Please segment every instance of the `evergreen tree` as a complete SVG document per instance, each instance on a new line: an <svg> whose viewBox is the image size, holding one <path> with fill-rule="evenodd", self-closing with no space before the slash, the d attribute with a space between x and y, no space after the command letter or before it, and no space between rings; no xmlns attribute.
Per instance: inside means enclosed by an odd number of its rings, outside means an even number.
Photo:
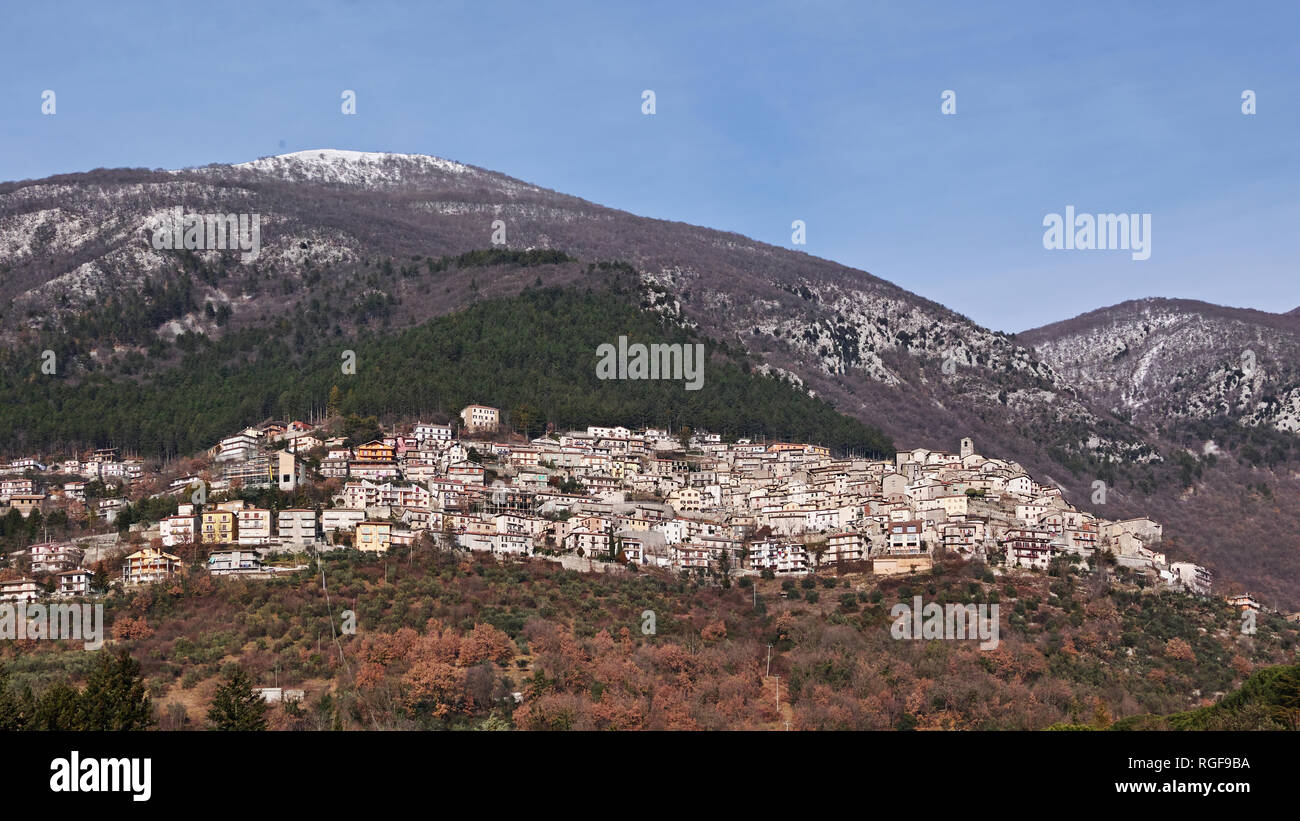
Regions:
<svg viewBox="0 0 1300 821"><path fill-rule="evenodd" d="M526 438L533 438L532 432L535 428L538 415L536 408L529 404L519 404L510 413L511 425Z"/></svg>
<svg viewBox="0 0 1300 821"><path fill-rule="evenodd" d="M16 731L26 729L30 715L24 711L24 706L18 696L11 687L8 671L0 666L0 732Z"/></svg>
<svg viewBox="0 0 1300 821"><path fill-rule="evenodd" d="M100 664L90 675L81 697L82 707L82 729L93 731L126 731L147 729L152 723L151 702L140 673L140 665L124 649L114 655L104 654Z"/></svg>
<svg viewBox="0 0 1300 821"><path fill-rule="evenodd" d="M266 715L267 705L260 695L253 690L249 676L241 667L237 667L227 675L225 681L217 690L207 715L212 729L227 731L252 731L265 730L267 725Z"/></svg>
<svg viewBox="0 0 1300 821"><path fill-rule="evenodd" d="M66 682L60 681L49 687L36 702L33 719L30 729L60 731L78 731L83 730L84 701L81 693Z"/></svg>

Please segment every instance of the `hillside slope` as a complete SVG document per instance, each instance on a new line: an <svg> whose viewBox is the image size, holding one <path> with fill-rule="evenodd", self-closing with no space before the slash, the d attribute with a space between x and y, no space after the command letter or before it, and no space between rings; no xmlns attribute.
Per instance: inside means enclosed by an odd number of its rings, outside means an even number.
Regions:
<svg viewBox="0 0 1300 821"><path fill-rule="evenodd" d="M726 588L659 573L578 573L540 559L506 562L421 546L380 556L332 555L319 565L271 580L215 579L201 569L167 583L106 599L111 651L125 649L138 659L163 729L200 729L222 671L239 664L258 686L303 687L308 699L298 712L275 708L271 724L282 729L783 729L787 720L793 729L1040 729L1064 723L1102 728L1129 717L1207 707L1260 668L1293 663L1299 628L1277 617L1261 617L1256 634L1242 635L1238 612L1220 602L1137 587L1121 573L1011 571L998 577L980 563L951 563L920 579L825 575L804 581L759 579ZM1000 629L998 647L981 651L978 640L908 641L892 637L890 610L915 596L955 604L998 605ZM74 643L28 642L0 647L0 685L41 695L86 677L97 657ZM343 608L354 610L359 630L331 642L330 621ZM641 632L646 610L657 614L654 634Z"/></svg>
<svg viewBox="0 0 1300 821"><path fill-rule="evenodd" d="M730 233L628 214L486 170L432 157L321 150L180 171L103 170L0 185L0 330L9 398L40 373L41 352L55 351L61 377L76 380L92 373L136 379L177 366L198 335L215 339L269 327L323 348L368 334L400 332L484 299L510 297L540 286L591 288L624 260L639 283L633 302L744 356L905 445L952 449L962 435L1060 484L1072 502L1089 509L1096 481L1108 483L1105 515L1162 515L1179 558L1194 558L1281 605L1300 606L1300 577L1278 572L1300 561L1298 497L1285 489L1296 460L1294 435L1283 430L1300 410L1291 368L1295 318L1229 322L1226 332L1175 316L1125 319L1122 342L1092 324L1078 343L1045 329L1011 338L863 271ZM178 207L197 214L258 214L261 228L259 255L245 264L235 251L155 250L152 227ZM1268 488L1279 511L1241 543L1242 528L1224 513L1240 507L1243 471ZM546 264L447 265L446 260L487 248L559 252ZM2 443L7 451L65 445L11 429ZM1247 348L1260 368L1251 378L1232 372ZM1201 427L1180 429L1165 422L1181 414ZM1211 412L1225 408L1239 417L1223 422ZM1206 452L1208 438L1224 453Z"/></svg>

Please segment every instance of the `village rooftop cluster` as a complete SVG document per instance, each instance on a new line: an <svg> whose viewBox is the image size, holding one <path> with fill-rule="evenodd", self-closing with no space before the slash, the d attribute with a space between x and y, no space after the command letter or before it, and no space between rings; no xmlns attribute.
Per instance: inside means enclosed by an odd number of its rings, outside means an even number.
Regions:
<svg viewBox="0 0 1300 821"><path fill-rule="evenodd" d="M35 456L14 461L0 478L0 500L23 516L60 510L110 524L150 480L178 499L176 514L132 524L127 532L36 543L9 557L8 581L0 582L0 600L31 600L45 594L76 596L94 593L90 562L117 555L121 570L101 586L128 586L164 581L204 555L211 574L265 576L302 567L276 560L340 548L379 553L419 543L507 556L546 556L578 569L666 568L717 581L741 574L796 575L825 570L889 575L925 572L943 555L985 560L990 566L1047 569L1055 559L1083 565L1103 559L1149 577L1152 582L1198 595L1211 594L1211 572L1191 562L1169 562L1161 548L1162 526L1146 517L1111 521L1077 509L1055 487L1035 482L1017 462L981 456L967 437L955 453L920 448L901 451L892 459L840 458L819 445L742 439L729 443L716 434L598 426L531 439L505 431L498 408L470 404L451 423L417 423L353 447L309 423L270 421L233 433L209 450L200 473L150 476L143 463L105 449L45 466ZM329 496L313 507L258 508L234 495L259 488L328 490ZM119 486L121 494L86 501L90 481ZM54 486L40 480L47 474L82 477ZM1235 603L1258 609L1246 595Z"/></svg>

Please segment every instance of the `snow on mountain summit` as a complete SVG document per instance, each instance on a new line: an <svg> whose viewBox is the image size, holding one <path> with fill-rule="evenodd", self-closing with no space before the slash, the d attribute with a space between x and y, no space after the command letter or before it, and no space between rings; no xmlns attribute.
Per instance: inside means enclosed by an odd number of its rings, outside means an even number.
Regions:
<svg viewBox="0 0 1300 821"><path fill-rule="evenodd" d="M429 155L380 152L368 152L334 149L317 149L293 152L238 164L237 168L273 169L278 166L291 164L338 168L352 166L380 166L394 162L404 162L433 167L454 173L462 173L469 170L468 166Z"/></svg>
<svg viewBox="0 0 1300 821"><path fill-rule="evenodd" d="M297 182L337 183L370 187L399 184L415 177L430 174L457 175L474 174L477 170L467 165L429 155L374 152L333 149L313 149L266 157L229 166L208 166L207 170L225 167L262 173Z"/></svg>

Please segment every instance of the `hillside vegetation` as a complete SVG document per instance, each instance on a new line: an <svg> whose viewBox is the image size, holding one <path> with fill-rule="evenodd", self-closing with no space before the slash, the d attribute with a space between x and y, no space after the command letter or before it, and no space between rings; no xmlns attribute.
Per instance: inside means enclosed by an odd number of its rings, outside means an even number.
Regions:
<svg viewBox="0 0 1300 821"><path fill-rule="evenodd" d="M352 337L304 333L298 323L285 319L273 327L236 330L218 339L184 333L176 342L185 355L175 366L133 378L113 369L79 374L74 378L39 375L34 357L29 372L5 370L0 378L0 425L10 433L9 447L50 449L64 444L113 445L153 456L185 455L205 449L232 431L266 417L303 418L334 394L339 412L393 418L455 412L472 401L527 412L519 415L565 428L581 428L592 423L678 427L688 422L728 436L772 437L814 442L857 454L892 455L893 443L877 430L844 415L785 380L760 374L745 356L637 307L638 294L612 274L603 289L532 288L515 297L488 300L400 332L364 332ZM707 358L701 390L686 390L682 380L601 380L596 377L597 348L622 336L631 342L703 344ZM356 373L344 373L347 352L355 353Z"/></svg>
<svg viewBox="0 0 1300 821"><path fill-rule="evenodd" d="M105 601L112 639L101 653L126 650L137 660L154 705L155 727L200 727L219 686L240 667L259 686L302 687L308 696L301 707L274 707L268 719L275 728L766 729L933 729L1043 729L1054 725L1139 726L1163 720L1135 717L1189 711L1202 726L1221 726L1209 719L1259 702L1269 705L1295 675L1255 671L1294 662L1300 628L1277 617L1261 616L1256 634L1243 635L1237 612L1219 602L1143 588L1107 571L994 572L982 565L942 561L934 575L887 579L855 574L796 581L687 578L651 573L578 573L538 559L500 563L490 557L440 551L424 543L380 558L340 553L295 574L271 580L212 579L200 570L164 586L142 589ZM891 638L889 608L916 595L935 602L999 604L1001 633L997 649L980 650L977 641L910 641ZM96 656L75 644L7 643L1 652L11 688L37 702L60 683L84 681L97 668ZM343 633L344 609L354 613L356 634ZM1245 680L1245 688L1210 707Z"/></svg>
<svg viewBox="0 0 1300 821"><path fill-rule="evenodd" d="M1300 730L1300 664L1267 668L1252 675L1236 690L1210 706L1165 716L1144 715L1131 717L1116 723L1111 729L1124 730Z"/></svg>

